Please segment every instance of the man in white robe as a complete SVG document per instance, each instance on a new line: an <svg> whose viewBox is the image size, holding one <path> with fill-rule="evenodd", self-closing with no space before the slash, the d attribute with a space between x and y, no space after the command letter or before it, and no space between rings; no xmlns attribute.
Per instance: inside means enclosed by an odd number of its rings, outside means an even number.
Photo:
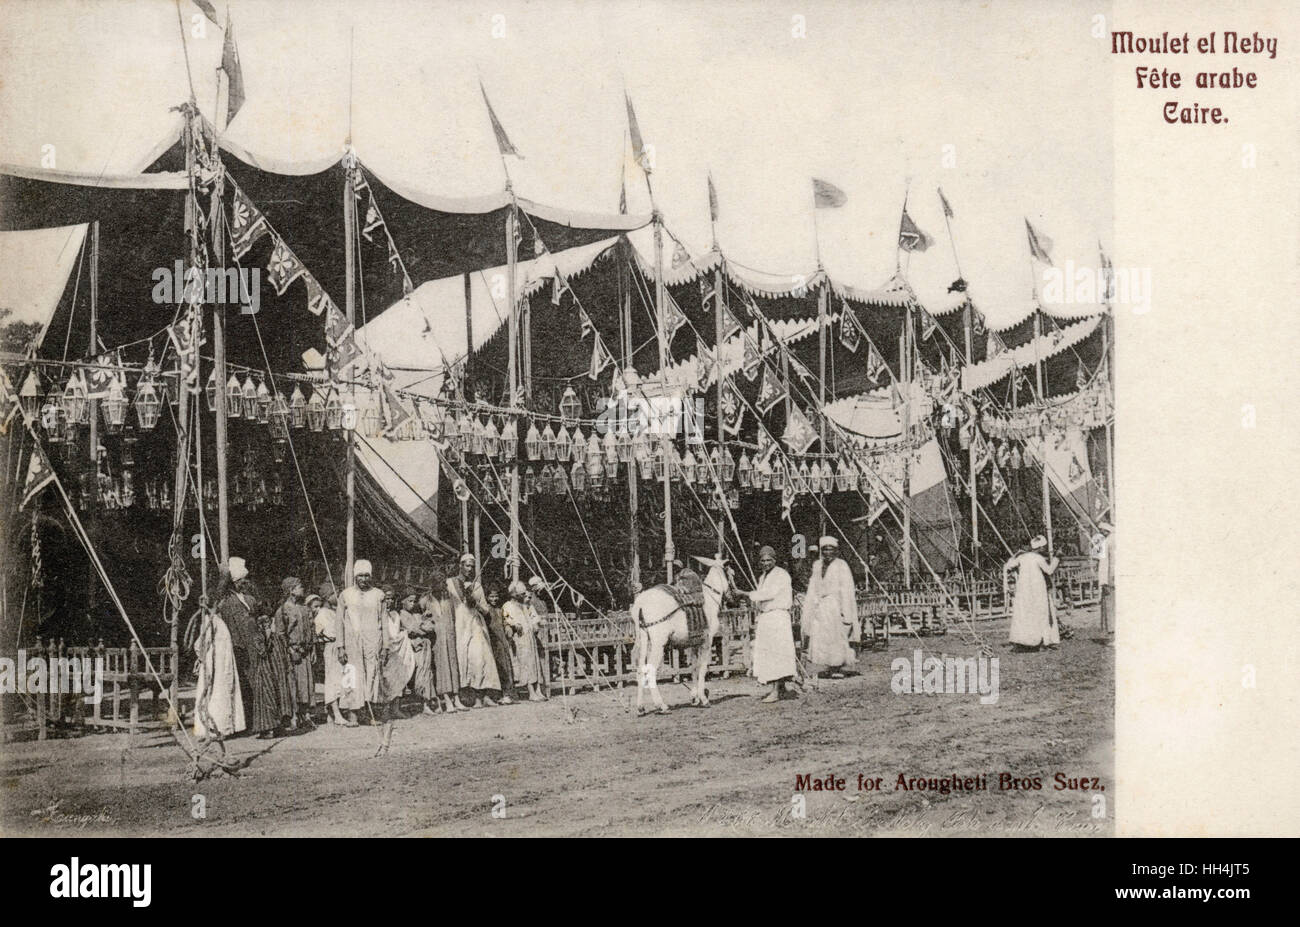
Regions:
<svg viewBox="0 0 1300 927"><path fill-rule="evenodd" d="M194 732L196 737L224 738L245 729L246 722L237 666L229 630L218 612L213 610L203 616L200 634L195 644L198 667L198 677L195 701Z"/></svg>
<svg viewBox="0 0 1300 927"><path fill-rule="evenodd" d="M1057 646L1060 641L1059 625L1047 580L1059 566L1059 560L1053 556L1049 562L1043 555L1047 547L1047 541L1041 534L1031 539L1030 551L1021 551L1003 566L1004 590L1011 570L1016 570L1016 587L1011 606L1012 614L1009 635L1010 642L1021 648L1036 649Z"/></svg>
<svg viewBox="0 0 1300 927"><path fill-rule="evenodd" d="M461 688L476 690L475 707L493 707L497 704L486 692L500 689L500 679L492 651L485 618L490 609L483 586L477 575L477 561L471 553L461 555L459 575L447 579L448 592L454 611Z"/></svg>
<svg viewBox="0 0 1300 927"><path fill-rule="evenodd" d="M812 567L801 619L801 633L806 642L809 661L818 667L832 670L832 678L842 678L842 668L856 664L856 656L849 642L860 638L855 588L852 573L845 561L838 557L838 540L826 535L819 542L820 558Z"/></svg>
<svg viewBox="0 0 1300 927"><path fill-rule="evenodd" d="M358 677L357 686L365 701L373 705L380 702L380 654L384 640L384 592L372 585L372 567L368 560L357 560L353 569L353 585L343 591L338 600L343 643L349 663L355 665Z"/></svg>
<svg viewBox="0 0 1300 927"><path fill-rule="evenodd" d="M790 612L793 598L791 577L787 571L777 565L774 548L765 545L759 552L759 562L762 573L757 588L748 594L757 611L752 660L752 673L759 683L771 685L771 692L761 701L773 704L785 694L785 682L796 675L796 660Z"/></svg>

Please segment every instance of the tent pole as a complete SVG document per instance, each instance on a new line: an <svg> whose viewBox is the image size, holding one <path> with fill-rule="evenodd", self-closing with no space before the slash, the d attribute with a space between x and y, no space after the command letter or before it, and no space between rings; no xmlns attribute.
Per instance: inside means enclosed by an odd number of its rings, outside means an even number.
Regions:
<svg viewBox="0 0 1300 927"><path fill-rule="evenodd" d="M345 171L343 202L345 242L345 300L346 316L349 327L355 324L355 203L352 170ZM345 587L351 587L353 580L352 568L355 555L355 428L347 429L346 476L346 530L344 580ZM355 385L351 391L355 402Z"/></svg>
<svg viewBox="0 0 1300 927"><path fill-rule="evenodd" d="M1107 466L1107 484L1110 522L1114 523L1116 503L1116 493L1114 471L1113 402L1111 402L1112 410L1105 427ZM1111 356L1113 351L1111 332L1113 314L1102 320L1103 346L1103 363L1105 364L1107 385L1110 391L1110 396L1114 397L1113 365Z"/></svg>
<svg viewBox="0 0 1300 927"><path fill-rule="evenodd" d="M461 368L460 396L468 402L470 385L473 381L472 372L473 343L472 308L472 286L470 273L463 274L467 345L465 361ZM461 552L470 552L470 536L468 500L463 500L461 504ZM474 537L477 542L477 529ZM475 549L476 559L479 552Z"/></svg>
<svg viewBox="0 0 1300 927"><path fill-rule="evenodd" d="M97 311L99 236L99 220L94 220L91 225L90 291L89 340L87 355L93 358L97 352ZM98 467L98 400L90 399L89 404L89 460Z"/></svg>
<svg viewBox="0 0 1300 927"><path fill-rule="evenodd" d="M828 301L829 287L824 280L818 291L819 377L818 415L820 422L819 449L823 457L823 463L828 465L825 456L827 452L827 430L825 410L826 402L826 368ZM820 492L819 508L820 512L820 535L826 535L826 498L824 492ZM818 272L823 271L819 263ZM848 543L849 539L845 537L844 542Z"/></svg>
<svg viewBox="0 0 1300 927"><path fill-rule="evenodd" d="M725 508L728 504L726 489L722 481L721 472L722 461L726 454L723 403L724 385L723 381L722 350L724 335L723 310L723 278L721 257L714 273L715 303L715 352L717 431L717 440L719 459L719 467L714 476L717 483L719 508L717 530L717 556L721 558L725 549L725 538L724 529L726 514Z"/></svg>
<svg viewBox="0 0 1300 927"><path fill-rule="evenodd" d="M904 447L906 451L904 458L904 474L902 491L903 509L903 575L905 588L911 589L912 533L910 491L911 431L910 388L912 376L911 344L912 322L911 301L909 300L905 308L905 316L901 342L900 361L902 381L904 386L902 426Z"/></svg>
<svg viewBox="0 0 1300 927"><path fill-rule="evenodd" d="M972 420L972 431L969 449L969 479L971 530L971 551L973 568L978 571L979 566L979 539L976 458L976 439L978 435L978 423ZM972 303L967 299L964 319L965 357L968 366L973 363L973 320L974 308Z"/></svg>
<svg viewBox="0 0 1300 927"><path fill-rule="evenodd" d="M1042 501L1043 515L1049 558L1054 554L1054 542L1050 503L1050 487L1047 457L1047 437L1044 433L1041 438L1040 462L1042 473ZM1042 334L1041 313L1036 311L1034 319L1035 367L1037 397L1039 402L1045 401L1043 367L1040 351L1039 339Z"/></svg>
<svg viewBox="0 0 1300 927"><path fill-rule="evenodd" d="M618 277L623 340L623 371L634 369L632 350L631 321L631 284L628 271L630 255L627 239L623 237L619 243L619 273ZM628 463L628 499L629 505L630 545L629 592L633 595L640 591L641 584L640 575L638 515L638 484L637 461L631 458Z"/></svg>
<svg viewBox="0 0 1300 927"><path fill-rule="evenodd" d="M511 207L508 211L505 230L508 268L509 313L508 320L508 371L509 407L513 410L519 409L519 302L516 284L517 262L516 234L517 224L517 208L512 191L507 180L507 191L511 196ZM511 582L519 580L519 515L520 493L519 464L517 454L511 467L509 570Z"/></svg>
<svg viewBox="0 0 1300 927"><path fill-rule="evenodd" d="M225 333L225 304L214 305L213 316L213 343L216 391L215 424L214 434L216 447L218 523L218 550L221 564L227 564L229 557L228 483L228 410L225 386L227 377L226 346ZM215 238L214 247L217 264L224 269L224 234L218 233Z"/></svg>
<svg viewBox="0 0 1300 927"><path fill-rule="evenodd" d="M659 349L659 369L665 394L667 392L668 350L665 326L665 290L663 260L663 227L661 214L655 208L654 215L654 236L656 280L655 307L658 345ZM672 460L671 455L672 437L666 428L661 427L661 447L664 458L664 472L663 476L665 541L664 546L665 578L670 584L673 580L673 561L675 557L673 538L671 483Z"/></svg>

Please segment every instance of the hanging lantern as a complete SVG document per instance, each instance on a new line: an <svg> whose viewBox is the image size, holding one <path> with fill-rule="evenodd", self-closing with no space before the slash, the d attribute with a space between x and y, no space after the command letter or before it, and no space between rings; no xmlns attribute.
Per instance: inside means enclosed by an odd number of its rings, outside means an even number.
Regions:
<svg viewBox="0 0 1300 927"><path fill-rule="evenodd" d="M535 422L530 421L530 425L525 437L525 448L527 456L529 460L537 460L541 458L543 451L542 438L536 427Z"/></svg>
<svg viewBox="0 0 1300 927"><path fill-rule="evenodd" d="M133 426L128 423L124 425L122 431L121 462L124 467L134 466L135 462L135 447L138 441L138 436Z"/></svg>
<svg viewBox="0 0 1300 927"><path fill-rule="evenodd" d="M523 480L523 493L525 496L533 494L536 489L536 474L532 464L526 468Z"/></svg>
<svg viewBox="0 0 1300 927"><path fill-rule="evenodd" d="M834 479L837 491L842 492L850 491L856 483L850 464L847 460L842 459L837 462L837 466Z"/></svg>
<svg viewBox="0 0 1300 927"><path fill-rule="evenodd" d="M868 464L864 464L861 468L858 481L858 489L864 495L870 496L871 490L871 478Z"/></svg>
<svg viewBox="0 0 1300 927"><path fill-rule="evenodd" d="M161 403L152 380L144 379L138 386L135 401L135 406L138 423L141 431L150 432L155 427L160 417Z"/></svg>
<svg viewBox="0 0 1300 927"><path fill-rule="evenodd" d="M704 458L701 456L701 473L700 477L702 482L710 481L725 484L726 480L722 473L722 461L719 449L715 447L708 457L708 464L707 468L703 466Z"/></svg>
<svg viewBox="0 0 1300 927"><path fill-rule="evenodd" d="M605 463L606 474L612 478L615 474L620 460L620 444L618 436L612 428L605 433L601 442Z"/></svg>
<svg viewBox="0 0 1300 927"><path fill-rule="evenodd" d="M585 463L586 453L586 438L584 437L580 428L575 427L572 440L571 459L575 462Z"/></svg>
<svg viewBox="0 0 1300 927"><path fill-rule="evenodd" d="M694 456L688 447L685 453L681 458L680 465L680 472L683 480L688 483L692 484L697 482L699 477L698 469L702 469L697 463Z"/></svg>
<svg viewBox="0 0 1300 927"><path fill-rule="evenodd" d="M617 431L617 457L620 463L630 463L634 458L634 439L629 422L625 419Z"/></svg>
<svg viewBox="0 0 1300 927"><path fill-rule="evenodd" d="M258 421L258 403L257 388L250 375L247 374L241 390L243 403L242 416L250 421Z"/></svg>
<svg viewBox="0 0 1300 927"><path fill-rule="evenodd" d="M62 394L66 422L74 425L82 423L88 412L88 403L86 397L86 389L78 371L74 371L69 377Z"/></svg>
<svg viewBox="0 0 1300 927"><path fill-rule="evenodd" d="M270 497L272 505L281 507L284 503L284 491L282 478L278 472L273 474L270 490Z"/></svg>
<svg viewBox="0 0 1300 927"><path fill-rule="evenodd" d="M343 404L338 392L337 388L331 387L328 396L325 401L325 423L327 428L332 431L341 429L343 410Z"/></svg>
<svg viewBox="0 0 1300 927"><path fill-rule="evenodd" d="M242 416L243 400L243 391L236 375L232 373L225 386L226 402L226 413L228 418L238 418Z"/></svg>
<svg viewBox="0 0 1300 927"><path fill-rule="evenodd" d="M553 466L552 477L552 489L555 495L560 496L566 495L568 490L568 481L567 472L564 464L558 462Z"/></svg>
<svg viewBox="0 0 1300 927"><path fill-rule="evenodd" d="M654 459L648 454L636 459L637 466L641 480L650 480L653 476Z"/></svg>
<svg viewBox="0 0 1300 927"><path fill-rule="evenodd" d="M293 428L303 428L307 421L307 404L299 385L295 384L289 403L290 420Z"/></svg>
<svg viewBox="0 0 1300 927"><path fill-rule="evenodd" d="M115 378L109 389L108 397L101 402L101 409L107 429L110 434L119 434L122 429L128 405L120 382Z"/></svg>
<svg viewBox="0 0 1300 927"><path fill-rule="evenodd" d="M727 450L722 457L721 470L722 479L724 483L730 483L734 478L736 471L736 462L734 456Z"/></svg>
<svg viewBox="0 0 1300 927"><path fill-rule="evenodd" d="M506 421L502 429L501 440L502 459L507 462L517 459L518 439L516 420L512 418Z"/></svg>
<svg viewBox="0 0 1300 927"><path fill-rule="evenodd" d="M484 428L483 447L483 452L486 456L494 458L500 455L501 438L494 420L490 416Z"/></svg>
<svg viewBox="0 0 1300 927"><path fill-rule="evenodd" d="M288 443L287 439L283 438L277 438L272 441L272 448L273 458L276 463L283 463L286 458Z"/></svg>
<svg viewBox="0 0 1300 927"><path fill-rule="evenodd" d="M740 488L748 488L752 485L751 480L753 469L752 463L746 451L742 451L742 455L739 462L737 470L738 484Z"/></svg>
<svg viewBox="0 0 1300 927"><path fill-rule="evenodd" d="M1013 446L1009 457L1011 469L1020 469L1022 466L1022 456L1018 446Z"/></svg>
<svg viewBox="0 0 1300 927"><path fill-rule="evenodd" d="M542 495L546 495L552 493L552 465L546 462L540 470L537 475L534 487L535 492Z"/></svg>
<svg viewBox="0 0 1300 927"><path fill-rule="evenodd" d="M215 412L216 406L216 395L218 387L216 379L216 371L215 367L210 373L204 390L207 406L209 412Z"/></svg>
<svg viewBox="0 0 1300 927"><path fill-rule="evenodd" d="M41 404L42 392L42 385L38 370L32 369L28 374L23 383L19 394L22 407L24 411L29 418L35 417Z"/></svg>
<svg viewBox="0 0 1300 927"><path fill-rule="evenodd" d="M554 460L556 456L556 437L551 425L547 422L540 436L540 449L542 458L546 460Z"/></svg>
<svg viewBox="0 0 1300 927"><path fill-rule="evenodd" d="M559 404L559 409L563 426L571 426L576 424L581 414L582 408L581 402L573 387L567 386Z"/></svg>
<svg viewBox="0 0 1300 927"><path fill-rule="evenodd" d="M479 455L485 454L486 438L486 429L483 421L475 415L471 417L470 426L469 453Z"/></svg>
<svg viewBox="0 0 1300 927"><path fill-rule="evenodd" d="M757 489L767 491L771 489L773 482L773 469L769 460L763 459L751 475L751 484Z"/></svg>
<svg viewBox="0 0 1300 927"><path fill-rule="evenodd" d="M307 403L306 408L306 416L312 432L321 432L325 426L326 418L326 407L324 399L320 390L316 389Z"/></svg>
<svg viewBox="0 0 1300 927"><path fill-rule="evenodd" d="M278 441L287 439L289 435L289 425L291 414L290 405L281 392L277 392L269 411L269 417L272 437Z"/></svg>
<svg viewBox="0 0 1300 927"><path fill-rule="evenodd" d="M680 482L683 477L682 458L675 446L670 448L668 456L668 467L671 481L676 482Z"/></svg>
<svg viewBox="0 0 1300 927"><path fill-rule="evenodd" d="M459 449L461 445L460 423L456 415L454 415L449 409L443 420L443 434L449 446L453 451Z"/></svg>
<svg viewBox="0 0 1300 927"><path fill-rule="evenodd" d="M669 463L669 457L664 443L659 443L656 448L653 456L654 474L657 479L662 480L666 474Z"/></svg>
<svg viewBox="0 0 1300 927"><path fill-rule="evenodd" d="M273 398L264 381L259 380L256 390L256 417L258 422L262 424L268 424L273 402Z"/></svg>
<svg viewBox="0 0 1300 927"><path fill-rule="evenodd" d="M56 443L61 442L67 413L63 403L63 390L56 382L48 393L41 411L41 423L52 441Z"/></svg>
<svg viewBox="0 0 1300 927"><path fill-rule="evenodd" d="M585 466L581 463L575 462L571 464L570 473L570 481L572 488L575 493L579 493L584 491L586 479L586 473Z"/></svg>
<svg viewBox="0 0 1300 927"><path fill-rule="evenodd" d="M572 444L570 435L566 426L562 425L556 434L555 439L554 456L557 461L566 462L570 459L571 448Z"/></svg>
<svg viewBox="0 0 1300 927"><path fill-rule="evenodd" d="M648 434L646 429L638 427L636 433L632 439L632 455L635 460L640 461L650 459L649 439Z"/></svg>

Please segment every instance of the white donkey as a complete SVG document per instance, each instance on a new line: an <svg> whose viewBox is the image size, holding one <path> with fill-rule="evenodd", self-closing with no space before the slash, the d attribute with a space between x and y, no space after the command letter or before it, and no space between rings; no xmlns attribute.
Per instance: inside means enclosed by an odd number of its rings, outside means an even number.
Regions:
<svg viewBox="0 0 1300 927"><path fill-rule="evenodd" d="M670 643L685 644L688 639L688 628L685 610L664 586L655 586L638 593L631 606L635 637L633 661L638 671L637 714L643 714L643 694L648 687L659 713L670 711L657 687L657 675L664 658L665 646ZM707 629L703 640L695 650L694 681L691 704L707 707L709 703L704 685L712 650L712 642L718 632L723 598L730 586L730 578L723 562L696 558L709 565L709 570L703 581L704 612L707 620Z"/></svg>

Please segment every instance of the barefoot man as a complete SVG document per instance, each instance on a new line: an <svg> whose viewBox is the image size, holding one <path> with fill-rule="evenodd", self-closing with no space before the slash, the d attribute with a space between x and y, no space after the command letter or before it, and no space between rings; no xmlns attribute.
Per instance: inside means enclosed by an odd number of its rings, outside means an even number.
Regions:
<svg viewBox="0 0 1300 927"><path fill-rule="evenodd" d="M792 603L792 585L789 573L777 565L775 551L771 546L763 546L759 552L759 563L762 574L757 588L748 594L757 611L753 657L753 675L761 684L771 684L771 691L762 701L767 704L777 702L785 692L785 685L796 673L795 649L790 614Z"/></svg>

